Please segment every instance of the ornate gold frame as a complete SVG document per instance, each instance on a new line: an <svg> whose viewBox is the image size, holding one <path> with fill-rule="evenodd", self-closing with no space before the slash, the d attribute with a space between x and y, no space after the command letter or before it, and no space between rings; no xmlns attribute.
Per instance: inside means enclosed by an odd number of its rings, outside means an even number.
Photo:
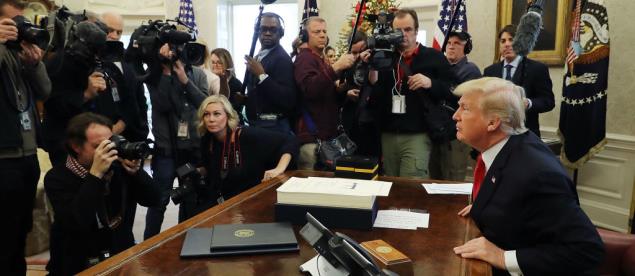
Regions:
<svg viewBox="0 0 635 276"><path fill-rule="evenodd" d="M555 30L551 30L555 35L555 48L548 50L532 51L528 56L528 57L542 62L548 65L563 65L566 55L566 51L568 44L570 29L569 19L570 15L571 0L549 0L558 2L557 9L557 20ZM502 0L498 2L497 26L496 35L501 28L512 23L517 25L519 22L512 22L512 16L513 0ZM498 43L496 43L495 52L495 62L499 62L498 58L499 48ZM498 37L495 38L498 42Z"/></svg>

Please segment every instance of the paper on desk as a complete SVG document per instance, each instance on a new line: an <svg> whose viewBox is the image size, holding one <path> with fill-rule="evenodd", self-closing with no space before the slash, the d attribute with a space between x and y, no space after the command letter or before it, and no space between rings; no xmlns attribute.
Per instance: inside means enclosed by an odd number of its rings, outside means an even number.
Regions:
<svg viewBox="0 0 635 276"><path fill-rule="evenodd" d="M428 194L464 194L468 195L472 193L472 189L473 183L446 184L428 183L421 184L426 190Z"/></svg>
<svg viewBox="0 0 635 276"><path fill-rule="evenodd" d="M374 227L383 228L406 229L411 230L415 230L418 228L428 228L429 224L429 213L421 213L399 210L379 210L376 219L374 223Z"/></svg>
<svg viewBox="0 0 635 276"><path fill-rule="evenodd" d="M306 179L296 179L296 181L300 180L305 187L300 188L304 191L319 191L323 193L365 196L388 196L393 182L391 182L372 180L366 180L342 178L310 177ZM293 178L287 181L293 180Z"/></svg>
<svg viewBox="0 0 635 276"><path fill-rule="evenodd" d="M339 266L338 268L333 267L326 259L318 254L314 257L300 266L300 270L303 272L307 272L311 275L315 276L319 275L338 276L348 276L349 274L343 266Z"/></svg>

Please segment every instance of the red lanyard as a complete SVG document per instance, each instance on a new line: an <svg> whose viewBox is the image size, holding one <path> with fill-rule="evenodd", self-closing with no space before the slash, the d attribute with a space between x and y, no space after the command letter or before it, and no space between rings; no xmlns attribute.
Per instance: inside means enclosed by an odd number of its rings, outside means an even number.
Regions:
<svg viewBox="0 0 635 276"><path fill-rule="evenodd" d="M240 147L240 141L238 140L242 129L240 126L236 130L232 131L228 138L227 135L223 145L223 149L221 159L221 170L226 171L229 169L229 165L230 161L234 161L232 163L235 167L239 167L242 157ZM230 156L230 152L233 153Z"/></svg>

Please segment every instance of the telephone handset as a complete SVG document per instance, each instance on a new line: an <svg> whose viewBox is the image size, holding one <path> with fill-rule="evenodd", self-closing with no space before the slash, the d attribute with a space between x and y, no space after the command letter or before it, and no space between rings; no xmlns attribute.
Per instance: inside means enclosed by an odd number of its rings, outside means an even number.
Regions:
<svg viewBox="0 0 635 276"><path fill-rule="evenodd" d="M311 214L307 212L306 217L307 223L300 231L301 236L323 257L334 267L344 267L351 275L390 276L399 275L389 270L382 270L369 253L364 249L355 241L346 235L338 232L334 234L317 220Z"/></svg>

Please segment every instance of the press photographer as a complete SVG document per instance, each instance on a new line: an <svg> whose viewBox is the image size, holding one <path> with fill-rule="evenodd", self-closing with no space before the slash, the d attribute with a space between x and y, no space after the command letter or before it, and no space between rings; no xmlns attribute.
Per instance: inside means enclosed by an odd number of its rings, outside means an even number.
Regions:
<svg viewBox="0 0 635 276"><path fill-rule="evenodd" d="M46 175L44 182L47 195L52 205L55 216L51 231L51 258L48 265L49 275L73 275L134 245L135 241L132 231L135 210L137 204L150 207L159 203L160 191L149 175L141 168L143 160L136 158L148 156L148 149L146 145L128 143L113 135L111 122L103 116L92 113L83 113L70 120L66 133L65 145L69 153L65 163L54 166Z"/></svg>
<svg viewBox="0 0 635 276"><path fill-rule="evenodd" d="M432 104L444 99L452 97L449 87L453 79L449 64L443 54L431 48L427 48L416 41L416 37L418 30L418 18L416 12L410 9L401 9L395 12L392 28L403 33L403 40L397 48L397 52L393 57L389 70L379 71L371 71L370 80L374 87L370 100L381 134L381 138L385 175L428 178L428 163L432 141L429 136L430 126L430 119L433 114L427 111L426 104Z"/></svg>
<svg viewBox="0 0 635 276"><path fill-rule="evenodd" d="M44 100L50 93L50 82L44 66L41 61L43 51L29 39L31 28L23 21L18 20L23 13L24 3L16 0L0 0L0 96L0 124L2 131L0 138L0 177L3 183L0 187L0 208L8 211L3 213L3 220L7 226L0 238L3 248L0 253L0 264L3 274L12 275L26 275L25 252L25 244L27 233L31 230L33 205L40 173L39 164L36 152L37 148L36 136L39 132L39 119L35 107L35 99ZM9 47L10 43L18 47Z"/></svg>
<svg viewBox="0 0 635 276"><path fill-rule="evenodd" d="M196 131L196 110L207 95L209 89L207 80L203 70L193 65L204 60L204 53L197 52L197 44L189 43L195 39L190 33L177 30L177 27L169 22L157 21L152 21L141 26L133 33L126 55L128 61L132 62L140 75L145 81L149 90L152 107L152 131L155 138L154 151L152 161L153 176L161 190L161 201L159 205L149 208L146 217L145 240L159 233L176 174L176 168L188 163L197 164L200 156L199 150L200 138ZM179 205L179 221L183 221L192 215L191 209L194 203L187 201ZM147 65L148 71L142 69L143 63Z"/></svg>
<svg viewBox="0 0 635 276"><path fill-rule="evenodd" d="M113 83L103 69L101 64L117 57L123 50L120 42L106 42L106 33L107 27L101 22L82 21L78 23L71 21L70 31L63 52L59 50L48 60L49 64L48 68L53 87L50 99L45 104L46 113L43 122L44 144L53 165L65 163L67 153L64 148L62 142L64 134L63 132L71 118L83 112L94 112L105 116L116 123L113 131L118 134L122 132L125 127L122 118L119 103L121 98L117 90L113 88Z"/></svg>

